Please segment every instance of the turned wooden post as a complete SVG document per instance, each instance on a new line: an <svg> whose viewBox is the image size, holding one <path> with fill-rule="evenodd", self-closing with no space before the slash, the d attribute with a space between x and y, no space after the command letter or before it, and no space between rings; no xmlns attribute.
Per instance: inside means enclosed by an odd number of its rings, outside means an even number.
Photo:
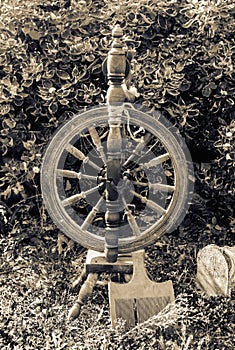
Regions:
<svg viewBox="0 0 235 350"><path fill-rule="evenodd" d="M112 32L113 41L111 49L108 54L106 65L107 75L109 86L107 93L107 101L109 117L108 121L109 125L109 133L107 141L107 170L106 193L106 213L105 217L106 223L105 248L107 261L113 262L117 261L118 249L119 230L121 217L121 205L117 188L117 186L121 178L122 141L121 128L121 120L123 109L123 103L125 102L126 98L122 85L126 76L127 66L126 47L122 40L123 32L120 26L116 25Z"/></svg>

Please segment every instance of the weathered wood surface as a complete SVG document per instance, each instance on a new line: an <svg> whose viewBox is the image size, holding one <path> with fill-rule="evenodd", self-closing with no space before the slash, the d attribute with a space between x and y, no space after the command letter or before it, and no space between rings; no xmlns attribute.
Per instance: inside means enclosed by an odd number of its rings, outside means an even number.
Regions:
<svg viewBox="0 0 235 350"><path fill-rule="evenodd" d="M115 327L118 319L122 319L126 321L125 325L126 329L134 326L147 320L152 316L156 315L170 303L174 301L174 292L172 282L170 281L159 283L150 280L147 275L144 264L144 249L136 252L132 253L133 263L133 275L131 281L123 284L111 282L109 284L109 297L111 318L113 327Z"/></svg>
<svg viewBox="0 0 235 350"><path fill-rule="evenodd" d="M113 273L132 274L133 272L133 266L132 255L130 254L119 254L116 262L109 262L107 261L104 253L99 252L92 250L88 250L86 261L86 272L87 274L92 273Z"/></svg>
<svg viewBox="0 0 235 350"><path fill-rule="evenodd" d="M235 289L235 247L227 247L229 246L220 247L212 244L205 247L199 251L197 259L197 272L196 281L198 288L209 296L230 296L233 289Z"/></svg>

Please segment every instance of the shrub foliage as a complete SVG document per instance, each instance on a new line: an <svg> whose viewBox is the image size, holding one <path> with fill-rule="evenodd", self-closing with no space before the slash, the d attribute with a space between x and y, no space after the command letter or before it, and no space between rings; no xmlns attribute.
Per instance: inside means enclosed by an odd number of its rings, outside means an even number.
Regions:
<svg viewBox="0 0 235 350"><path fill-rule="evenodd" d="M167 1L139 0L135 1L121 0L44 0L6 0L1 4L0 25L0 100L2 159L0 188L1 192L0 215L2 266L9 274L8 291L13 290L21 279L17 273L18 266L24 270L26 279L30 276L27 265L31 264L36 279L41 275L37 288L29 278L27 288L36 295L42 289L41 296L35 297L38 303L30 306L37 313L28 316L38 324L45 318L55 317L55 311L51 316L43 309L41 297L63 301L55 292L56 287L65 290L64 300L69 300L71 275L76 271L74 265L83 261L75 258L83 249L65 239L58 239L59 253L56 249L58 231L54 226L43 207L39 180L40 166L46 145L56 128L84 108L105 103L107 84L102 73L102 62L106 56L111 42L111 30L117 22L123 27L127 41L136 51L132 64L133 75L132 81L140 94L137 101L153 110L158 110L179 129L189 148L194 164L196 181L193 202L186 217L178 229L148 250L148 264L153 277L167 276L176 282L176 289L179 294L191 287L190 272L195 266L195 258L198 248L210 243L234 245L234 226L233 207L234 185L234 79L233 56L234 41L231 31L234 26L233 2L229 0L171 0ZM139 349L144 349L144 339L151 339L153 349L180 349L180 340L189 330L181 329L181 338L172 345L171 328L167 327L168 333L160 332L156 341L155 333L142 330L142 338L133 333L128 339ZM62 346L61 336L56 330L52 334L49 320L45 325L46 343L37 348L53 349L72 348L73 343L69 336L72 345ZM28 332L24 316L19 341L12 329L8 349L23 349ZM205 336L210 323L208 318L198 329L206 331L203 338L209 349L230 349L230 347L214 347ZM4 319L3 339L11 327L15 328L17 319L11 315ZM26 291L21 284L13 298L19 299ZM118 335L109 332L104 337L118 341ZM194 340L185 339L184 349L189 349ZM8 310L23 312L12 302ZM58 281L58 285L49 279L48 270ZM156 258L159 263L159 272L154 266ZM216 315L215 308L211 316L215 321ZM105 346L100 349L123 348ZM27 349L36 348L30 342ZM62 280L63 268L67 273ZM184 262L185 269L177 263ZM56 269L60 262L64 267ZM123 345L126 349L135 347ZM75 349L86 348L78 345ZM220 343L219 336L214 341ZM15 347L18 342L23 347ZM24 305L27 311L30 305ZM35 310L41 310L40 316Z"/></svg>

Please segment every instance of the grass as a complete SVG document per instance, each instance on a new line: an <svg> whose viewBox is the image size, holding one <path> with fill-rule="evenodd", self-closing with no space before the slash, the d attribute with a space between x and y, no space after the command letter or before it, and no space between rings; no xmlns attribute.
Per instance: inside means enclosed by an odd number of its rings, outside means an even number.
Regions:
<svg viewBox="0 0 235 350"><path fill-rule="evenodd" d="M46 243L40 247L34 247L28 243L23 245L20 252L12 259L9 250L5 249L3 267L0 277L1 304L0 339L1 350L58 350L63 349L76 350L115 349L119 350L134 349L184 350L193 349L197 350L204 349L212 350L225 349L234 349L234 307L233 300L229 298L206 298L197 291L192 282L179 285L175 282L182 272L182 266L178 270L178 274L173 281L177 295L175 303L166 307L162 312L128 331L124 331L124 324L122 320L116 329L112 329L109 313L107 286L103 285L97 285L88 301L87 305L83 306L80 317L72 322L67 320L68 311L75 301L79 286L72 290L72 283L80 272L84 264L85 252L79 247L60 249L60 254L50 244ZM157 249L153 247L147 254L147 264L152 261L152 257L157 256ZM190 275L190 269L186 272Z"/></svg>

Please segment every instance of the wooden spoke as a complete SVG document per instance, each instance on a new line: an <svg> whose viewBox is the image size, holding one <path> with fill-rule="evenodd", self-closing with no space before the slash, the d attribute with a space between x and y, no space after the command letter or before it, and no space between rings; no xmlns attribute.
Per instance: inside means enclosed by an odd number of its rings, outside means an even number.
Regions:
<svg viewBox="0 0 235 350"><path fill-rule="evenodd" d="M127 215L127 219L131 229L134 235L137 237L141 235L141 232L138 226L135 218L130 209L129 209L127 204L123 196L122 199L122 200L125 206L126 211Z"/></svg>
<svg viewBox="0 0 235 350"><path fill-rule="evenodd" d="M155 191L172 192L174 192L175 188L175 186L173 186L165 184L159 183L154 183L156 184L144 182L134 181L133 184L136 185L145 187L147 186Z"/></svg>
<svg viewBox="0 0 235 350"><path fill-rule="evenodd" d="M92 140L95 145L97 149L100 154L102 160L105 165L106 163L106 157L104 152L103 147L101 144L101 140L98 134L96 129L93 127L94 128L89 128L89 132L91 136Z"/></svg>
<svg viewBox="0 0 235 350"><path fill-rule="evenodd" d="M75 171L63 169L57 169L56 172L57 176L63 176L61 177L71 178L75 179L75 178L79 179L80 178L80 174L79 176L80 173L78 173Z"/></svg>
<svg viewBox="0 0 235 350"><path fill-rule="evenodd" d="M131 193L133 193L136 197L140 199L142 203L146 204L149 208L163 215L166 213L166 210L158 204L153 201L148 199L140 194L139 194L136 192L132 190Z"/></svg>
<svg viewBox="0 0 235 350"><path fill-rule="evenodd" d="M96 176L84 174L80 172L79 174L80 178L84 179L97 181L97 177Z"/></svg>
<svg viewBox="0 0 235 350"><path fill-rule="evenodd" d="M155 191L171 192L174 192L175 188L175 186L173 186L165 184L157 183L153 184L151 183L149 187Z"/></svg>
<svg viewBox="0 0 235 350"><path fill-rule="evenodd" d="M75 157L82 161L83 161L87 158L86 157L83 152L82 152L72 145L70 144L68 144L65 148L67 152L68 152L74 156Z"/></svg>
<svg viewBox="0 0 235 350"><path fill-rule="evenodd" d="M82 178L96 181L97 179L97 177L95 176L84 174L83 174L80 172L73 171L69 170L61 169L57 169L56 172L58 176L60 176L68 178L75 178L80 179Z"/></svg>
<svg viewBox="0 0 235 350"><path fill-rule="evenodd" d="M139 170L143 168L147 168L148 170L148 168L156 166L164 162L170 158L169 152L164 154L150 160L149 162L140 164L138 168L134 170Z"/></svg>
<svg viewBox="0 0 235 350"><path fill-rule="evenodd" d="M73 155L73 156L77 158L85 163L89 164L91 166L95 169L99 171L100 171L100 167L93 162L87 157L84 154L84 153L79 150L75 147L70 144L68 144L65 148L67 151L68 152Z"/></svg>
<svg viewBox="0 0 235 350"><path fill-rule="evenodd" d="M132 153L125 162L124 161L123 167L127 166L127 164L137 156L139 156L139 152L141 152L147 144L149 141L151 137L151 134L147 133L142 139L142 142L139 142L136 147L133 151Z"/></svg>
<svg viewBox="0 0 235 350"><path fill-rule="evenodd" d="M74 195L63 200L62 199L62 204L64 207L70 205L74 204L75 203L81 199L84 198L86 198L86 196L95 192L100 189L101 185L103 185L103 183L99 185L92 188L88 190Z"/></svg>
<svg viewBox="0 0 235 350"><path fill-rule="evenodd" d="M127 216L128 222L134 235L137 237L141 235L141 232L138 226L135 218L129 209L127 212Z"/></svg>
<svg viewBox="0 0 235 350"><path fill-rule="evenodd" d="M104 201L104 199L105 198L101 197L91 211L86 218L81 226L82 231L83 230L87 230L87 229L94 219L97 213L98 212L101 205Z"/></svg>

